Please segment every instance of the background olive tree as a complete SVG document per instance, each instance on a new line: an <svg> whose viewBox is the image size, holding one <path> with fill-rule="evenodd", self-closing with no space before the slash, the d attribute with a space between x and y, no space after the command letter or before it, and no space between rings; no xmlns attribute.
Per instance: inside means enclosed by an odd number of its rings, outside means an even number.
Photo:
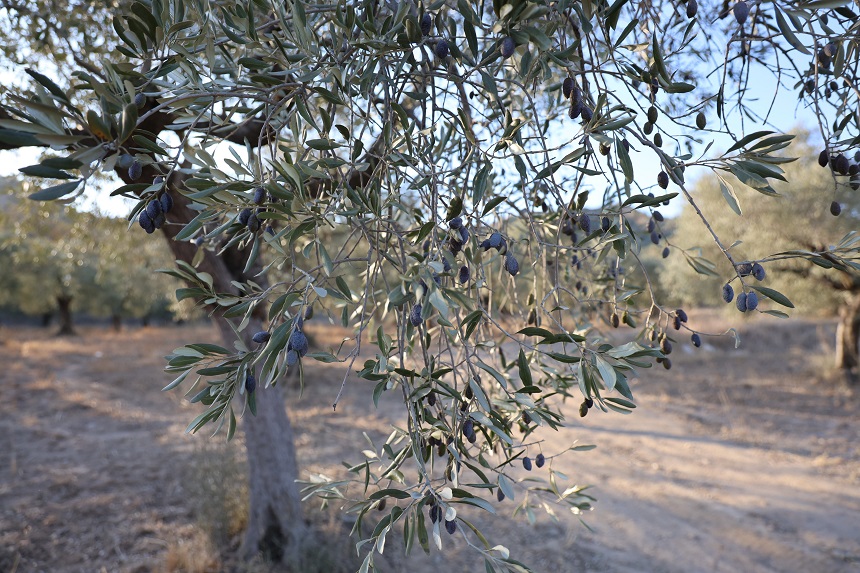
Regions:
<svg viewBox="0 0 860 573"><path fill-rule="evenodd" d="M109 316L117 327L123 318L140 318L170 305L177 282L153 271L170 263L171 259L165 245L158 242L141 242L127 232L127 222L95 213L78 211L73 206L54 203L33 202L27 199L29 185L14 178L0 179L0 189L4 194L4 208L0 215L0 245L6 263L3 267L3 303L26 314L35 315L58 315L60 324L59 335L74 334L74 312L85 312L92 316Z"/></svg>
<svg viewBox="0 0 860 573"><path fill-rule="evenodd" d="M35 70L26 93L8 93L0 110L0 148L52 147L42 162L21 171L49 180L34 200L74 199L101 172L115 171L124 182L111 192L137 200L129 215L140 237L161 228L179 264L170 274L188 283L177 295L207 306L217 319L225 345L191 343L169 355L167 368L203 408L188 430L214 425L232 438L242 414L250 468L250 519L243 552L285 561L306 539L291 430L283 403L283 376L308 360L343 363L348 374L375 382L374 399L386 391L402 397L406 422L383 444L373 444L343 482L317 477L305 487L357 514L358 549L366 572L392 531L410 548L443 548L443 534L463 535L484 557L488 571L526 570L464 519L465 506L495 511L492 499L511 499L526 513L552 500L581 513L590 499L553 470L553 459L569 450L534 439L535 427L564 425L559 405L566 399L581 401L581 410L629 411L636 406L627 381L635 370L668 358L678 334L699 336L682 311L662 306L638 253L650 241L670 250L657 208L678 195L691 204L702 228L728 263L727 277L744 309L772 311L793 304L785 296L750 279L745 265L686 188L686 171L702 167L772 197L793 137L766 127L768 109L747 104L762 97L751 79L772 72L774 93L791 91L819 117L832 183L817 199L824 210L850 179L858 127L856 14L842 2L721 3L539 2L360 2L135 0L111 20L117 36L99 45L69 47L76 57L51 70L78 69L60 83ZM310 352L302 323L322 316L341 321L354 335L340 348ZM834 235L827 247L782 255L855 272L855 242ZM600 335L604 326L630 324L628 341L616 346ZM690 253L686 258L700 273L716 273L715 262ZM517 481L513 465L534 471L535 480ZM726 203L713 209L734 209L736 200L727 183Z"/></svg>
<svg viewBox="0 0 860 573"><path fill-rule="evenodd" d="M852 375L858 364L858 336L860 332L860 285L855 269L834 265L827 255L812 258L813 266L793 257L797 249L812 252L826 250L830 242L844 236L854 239L849 233L860 228L857 195L850 187L838 192L843 212L836 218L822 208L820 198L832 188L832 175L818 165L813 148L799 144L793 148L802 158L786 167L787 182L774 185L780 196L768 201L757 201L734 177L723 183L737 190L738 205L744 216L719 208L725 204L719 179L703 177L691 192L698 206L710 214L709 221L718 235L734 237L735 243L731 250L743 259L760 264L765 272L762 284L784 293L801 308L838 314L840 319L837 332L835 366ZM674 257L663 264L658 280L673 299L684 305L704 306L723 305L719 289L731 270L713 243L702 238L700 221L689 204L676 221L670 241L686 254L701 255L716 263L716 275L702 275L686 262L685 256ZM801 132L800 137L805 140L809 134Z"/></svg>

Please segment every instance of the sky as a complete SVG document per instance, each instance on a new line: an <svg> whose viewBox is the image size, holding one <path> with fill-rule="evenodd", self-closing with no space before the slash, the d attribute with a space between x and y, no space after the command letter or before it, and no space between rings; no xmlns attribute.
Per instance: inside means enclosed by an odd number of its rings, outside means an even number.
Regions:
<svg viewBox="0 0 860 573"><path fill-rule="evenodd" d="M806 127L814 136L818 133L815 117L811 111L797 105L797 95L795 91L781 89L769 118L775 129L786 131L798 126ZM89 210L97 209L103 213L119 217L126 217L134 203L130 200L120 197L110 197L110 191L122 184L117 178L113 184L89 187L78 201L80 207ZM25 148L15 151L0 151L0 176L17 174L19 168L38 163L42 150L38 148ZM631 153L636 180L642 182L643 186L656 182L660 168L651 151ZM763 94L763 101L747 104L764 117L770 104L775 81L769 73L753 73L749 94ZM704 144L714 141L707 156L717 156L721 150L729 147L734 142L726 135L709 133L710 139L705 139ZM685 202L680 194L669 206L661 209L664 215L672 217L679 213ZM710 170L705 168L690 168L686 174L688 188L700 177L709 175ZM5 86L25 84L28 77L10 77L9 72L0 72L0 82ZM769 128L763 125L755 125L747 120L745 133ZM717 120L712 109L708 119L708 125L716 125ZM588 207L599 207L599 198L595 197L596 204L589 203ZM595 186L602 189L603 181L594 180ZM677 191L673 184L666 192ZM735 114L729 117L737 123L738 118ZM671 151L667 144L664 149ZM700 153L704 145L698 148Z"/></svg>

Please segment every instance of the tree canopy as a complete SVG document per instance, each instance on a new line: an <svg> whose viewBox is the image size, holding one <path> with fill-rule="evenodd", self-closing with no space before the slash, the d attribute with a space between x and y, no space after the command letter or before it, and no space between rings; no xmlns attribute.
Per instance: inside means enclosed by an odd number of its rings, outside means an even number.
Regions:
<svg viewBox="0 0 860 573"><path fill-rule="evenodd" d="M635 371L670 362L672 344L697 333L683 311L662 305L640 260L641 249L652 242L672 251L661 231L661 206L676 197L687 201L728 267L688 251L683 257L700 273L726 272L749 311L773 311L793 304L782 293L750 281L747 264L714 228L686 184L688 173L705 170L720 177L726 204L712 209L738 211L735 185L753 189L770 202L793 151L767 100L788 92L818 119L831 179L815 204L836 214L835 196L858 182L853 150L858 142L858 16L842 1L636 3L609 1L375 2L136 0L112 19L116 48L59 84L31 68L32 92L6 94L0 113L0 148L51 146L45 160L21 172L56 182L31 195L37 201L75 198L98 172L115 171L125 182L111 192L138 201L129 215L140 238L161 228L180 262L171 274L188 283L178 294L210 307L234 345L189 344L169 355L167 369L178 376L170 386L193 385L202 410L189 426L191 432L212 424L232 437L242 412L248 424L273 394L262 393L311 360L344 364L351 376L374 382L373 399L388 391L403 397L405 424L353 465L345 481L314 479L307 490L338 500L353 482L364 495L343 501L362 523L372 519L372 534L358 543L367 572L390 531L403 527L406 547L443 548L442 529L466 536L492 571L525 570L504 548L495 547L457 511L470 506L494 512L492 498L513 500L526 514L553 500L578 513L590 508L590 498L551 469L553 458L575 448L534 440L535 427L562 427L564 400L581 402L580 412L630 412L636 405L628 383ZM836 235L816 250L800 245L786 257L813 262L826 258L834 269L857 272L856 240ZM340 322L354 333L340 348L310 349L302 323L321 317ZM603 336L607 326L630 325L620 345ZM269 551L252 533L264 527L252 516L251 550ZM283 503L298 512L296 493L287 491ZM766 94L757 80L765 74L774 80ZM523 482L515 466L536 477Z"/></svg>
<svg viewBox="0 0 860 573"><path fill-rule="evenodd" d="M0 179L4 195L4 209L0 216L0 246L7 260L4 273L3 302L29 314L52 314L65 305L67 311L77 310L96 316L141 317L169 304L177 285L173 279L154 271L172 263L164 243L149 241L142 244L127 232L128 222L94 213L78 211L71 205L27 201L28 185L15 178ZM71 324L63 323L60 328L71 329Z"/></svg>
<svg viewBox="0 0 860 573"><path fill-rule="evenodd" d="M779 253L796 250L817 251L827 248L828 244L859 228L857 196L852 193L842 193L840 197L844 212L835 218L822 207L821 197L827 195L833 183L829 172L818 165L812 148L799 143L794 150L804 152L800 160L787 166L786 177L790 183L780 182L774 187L781 195L768 201L759 201L735 179L728 182L737 191L738 203L744 214L741 218L731 211L720 208L725 204L719 180L705 178L698 182L692 192L698 206L710 214L709 223L720 236L732 237L737 243L732 250L744 259L762 264L767 273L765 284L787 294L799 308L814 311L832 312L846 302L850 289L843 286L841 273L832 273L828 259L816 259L817 265L810 265L796 259L783 260ZM681 250L702 255L717 264L717 274L713 276L700 275L688 264L683 256L673 258L664 264L659 281L679 303L693 306L723 304L719 289L732 268L721 257L716 245L702 236L699 219L691 206L686 206L678 219L671 239Z"/></svg>

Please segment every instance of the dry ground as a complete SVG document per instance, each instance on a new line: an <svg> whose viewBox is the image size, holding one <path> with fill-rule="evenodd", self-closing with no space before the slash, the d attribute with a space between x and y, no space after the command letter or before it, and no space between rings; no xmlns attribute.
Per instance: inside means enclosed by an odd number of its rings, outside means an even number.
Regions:
<svg viewBox="0 0 860 573"><path fill-rule="evenodd" d="M545 435L544 451L553 454L575 441L598 444L598 449L553 460L554 466L579 484L592 484L596 510L583 517L593 531L584 528L575 516L559 512L557 522L542 514L534 527L519 518L505 517L514 505L501 503L492 538L540 571L558 573L585 571L630 572L860 572L860 394L826 373L834 325L826 321L765 319L746 322L739 328L744 344L736 351L729 339L710 339L702 349L676 344L672 371L645 370L633 385L640 406L631 417L593 411L583 420L576 415L577 403L569 406L570 429ZM182 431L198 409L174 393L163 393L162 356L185 341L216 341L216 331L205 326L129 330L118 335L106 330L85 329L79 337L59 339L40 329L2 330L0 386L0 572L114 572L238 570L200 529L220 530L210 506L201 507L197 478L206 436L187 437ZM339 476L341 459L357 460L365 444L354 428L366 428L371 436L384 436L399 418L393 402L384 401L380 413L372 408L369 384L351 380L336 414L329 407L344 374L341 366L310 365L304 396L292 390L288 404L295 421L300 456L306 471ZM402 559L397 537L388 542L386 570L395 572L484 571L460 538L445 537L446 551ZM205 471L215 490L234 491L238 464L222 481L209 465ZM690 323L709 332L726 329L719 317L694 313ZM320 340L332 340L337 334L319 334ZM491 521L474 514L478 523L489 525ZM336 523L329 532L346 531Z"/></svg>

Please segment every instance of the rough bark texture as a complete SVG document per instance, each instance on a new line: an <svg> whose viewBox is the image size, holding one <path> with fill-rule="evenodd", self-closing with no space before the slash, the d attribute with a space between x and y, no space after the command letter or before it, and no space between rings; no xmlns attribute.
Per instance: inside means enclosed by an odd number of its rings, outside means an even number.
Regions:
<svg viewBox="0 0 860 573"><path fill-rule="evenodd" d="M852 382L856 381L858 366L860 366L860 350L858 346L860 342L860 296L855 296L849 303L839 309L839 321L837 329L836 362L836 367L844 370L849 373L849 377Z"/></svg>
<svg viewBox="0 0 860 573"><path fill-rule="evenodd" d="M820 281L822 287L846 293L847 301L838 309L839 321L837 326L836 339L835 367L843 372L849 384L856 384L860 377L860 324L860 275L852 269L847 267L825 254L823 258L830 260L840 272L834 276L827 275L814 278ZM781 270L793 273L808 280L812 279L809 267L803 268L789 267ZM825 246L807 243L802 246L814 252L827 250Z"/></svg>
<svg viewBox="0 0 860 573"><path fill-rule="evenodd" d="M302 515L299 489L295 481L298 473L293 430L285 408L284 384L266 388L258 386L256 393L257 415L253 416L247 411L242 423L249 465L249 520L241 550L244 557L250 558L260 553L265 560L276 562L288 561L298 550L308 533L308 529ZM225 320L219 320L218 324L225 342L232 342L235 336ZM246 332L253 333L263 328L258 320L252 320Z"/></svg>
<svg viewBox="0 0 860 573"><path fill-rule="evenodd" d="M59 336L74 335L75 331L73 326L73 322L71 310L72 297L68 296L59 296L56 298L60 321L60 328L57 334Z"/></svg>
<svg viewBox="0 0 860 573"><path fill-rule="evenodd" d="M242 423L247 451L249 483L249 522L242 546L242 553L249 559L260 553L268 561L281 562L289 559L299 548L308 530L302 515L299 489L295 481L299 475L295 452L293 432L285 406L283 386L256 389L257 416L247 413ZM247 278L243 273L248 253L231 247L219 257L208 249L198 269L209 273L213 278L214 290L224 293L237 293L230 281L243 281ZM199 248L192 242L172 240L182 227L197 214L188 207L188 200L173 192L174 207L168 215L168 224L162 228L175 257L190 263ZM225 319L215 316L226 348L232 348L235 335ZM246 330L247 344L251 347L250 335L262 329L262 307L259 315L254 317ZM264 275L253 279L263 287L268 286ZM250 274L257 274L261 268L257 264Z"/></svg>

